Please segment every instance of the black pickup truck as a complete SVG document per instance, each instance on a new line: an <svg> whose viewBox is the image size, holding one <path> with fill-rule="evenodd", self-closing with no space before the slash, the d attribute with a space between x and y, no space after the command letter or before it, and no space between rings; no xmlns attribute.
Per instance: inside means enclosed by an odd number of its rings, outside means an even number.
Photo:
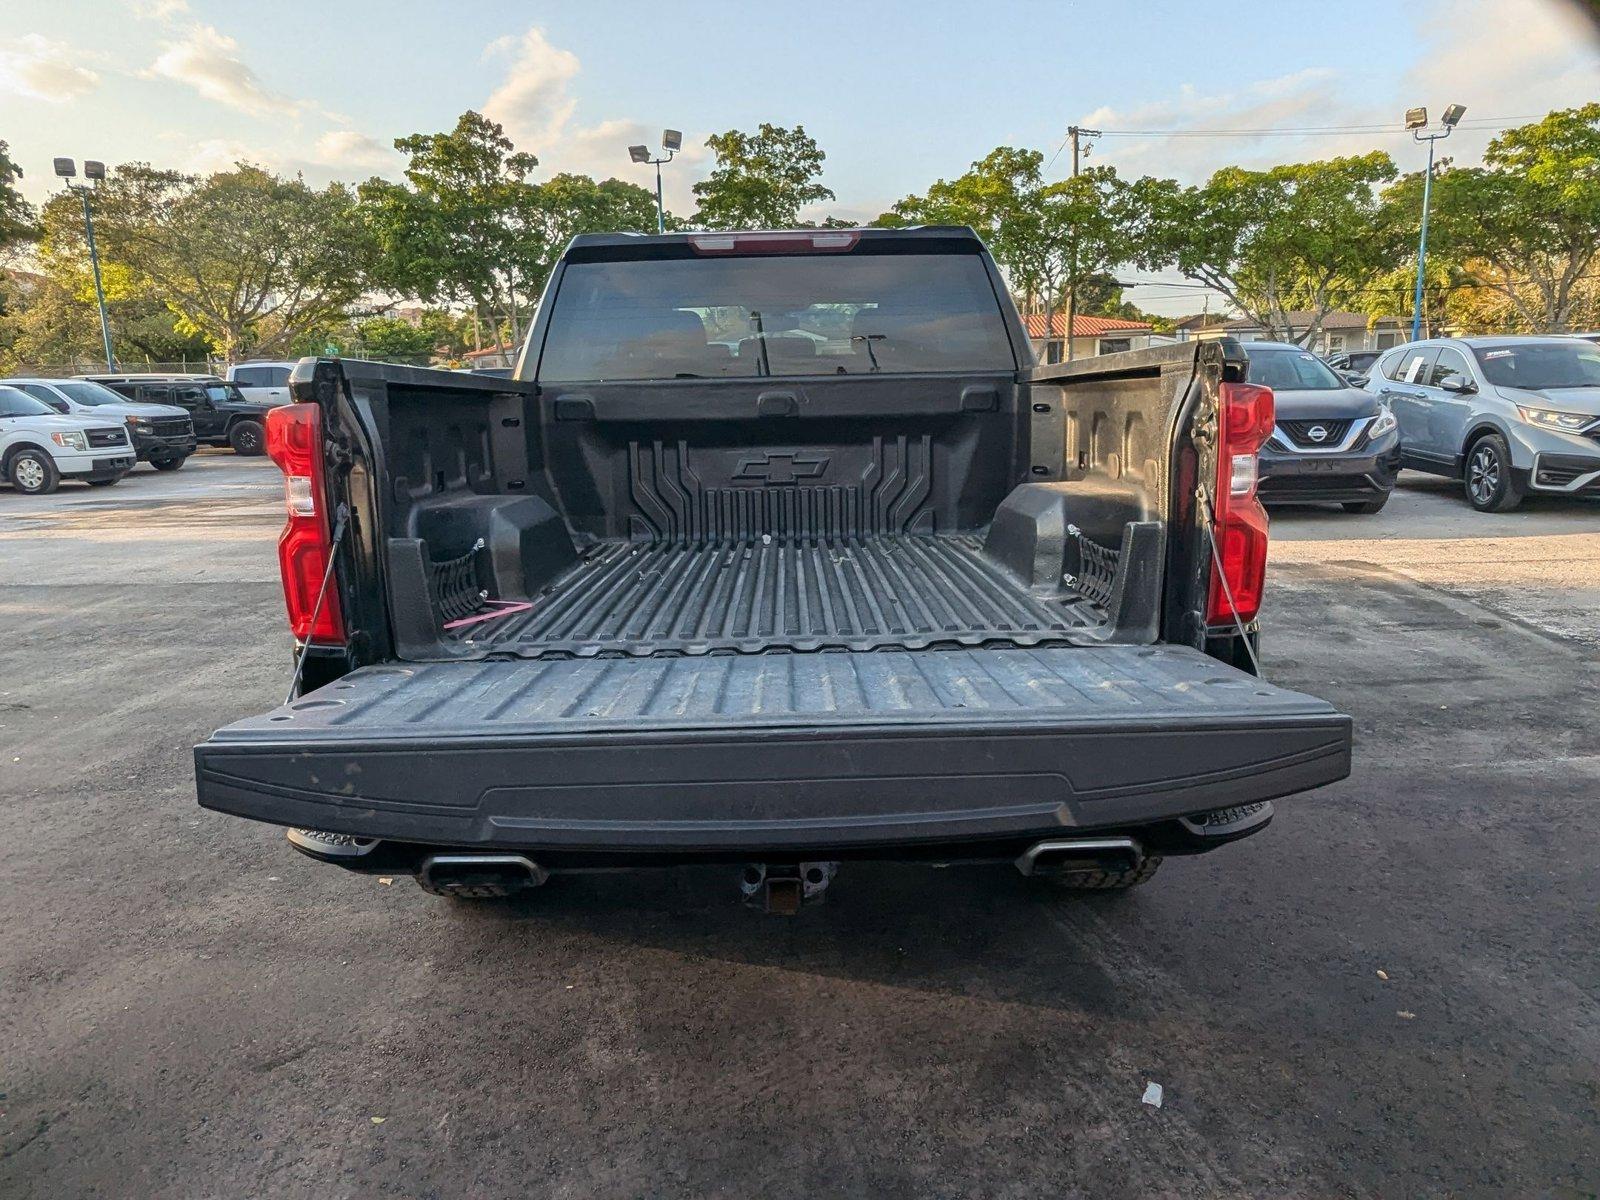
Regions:
<svg viewBox="0 0 1600 1200"><path fill-rule="evenodd" d="M279 550L299 672L283 707L221 728L195 751L199 801L210 808L288 827L297 849L356 871L412 874L437 893L478 898L540 885L554 872L698 862L736 863L744 894L783 911L819 894L842 861L1013 862L1023 874L1082 888L1142 883L1165 855L1200 853L1264 828L1274 799L1341 779L1350 769L1351 721L1322 701L1265 683L1253 669L1268 527L1254 492L1256 452L1273 428L1271 391L1248 383L1237 344L1208 340L1038 368L999 272L970 229L579 236L556 266L513 380L341 360L302 360L290 383L294 402L268 415L268 450L285 472L289 517Z"/></svg>

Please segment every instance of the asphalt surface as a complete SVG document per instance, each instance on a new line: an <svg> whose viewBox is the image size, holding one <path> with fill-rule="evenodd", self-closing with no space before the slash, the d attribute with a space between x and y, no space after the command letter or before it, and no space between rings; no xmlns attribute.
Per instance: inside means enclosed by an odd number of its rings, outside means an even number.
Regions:
<svg viewBox="0 0 1600 1200"><path fill-rule="evenodd" d="M1410 475L1384 514L1279 513L1265 651L1269 678L1331 698L1357 718L1357 766L1348 782L1285 803L1265 834L1201 859L1170 860L1150 885L1126 896L1077 899L1031 893L1010 871L847 866L824 905L786 922L740 908L730 872L713 869L562 880L514 905L477 911L319 866L291 852L277 831L197 809L189 748L216 726L275 704L290 673L273 549L280 504L272 465L206 452L173 477L141 469L117 487L36 499L0 492L0 1197L467 1196L1594 1196L1600 1189L1600 971L1594 901L1600 886L1599 505L1538 503L1504 517L1477 517L1445 485ZM1163 1086L1162 1108L1140 1102L1150 1081Z"/></svg>

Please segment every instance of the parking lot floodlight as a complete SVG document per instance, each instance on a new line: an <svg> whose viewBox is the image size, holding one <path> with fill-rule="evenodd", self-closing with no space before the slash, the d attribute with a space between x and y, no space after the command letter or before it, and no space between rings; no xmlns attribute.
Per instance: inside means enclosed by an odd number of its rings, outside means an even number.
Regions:
<svg viewBox="0 0 1600 1200"><path fill-rule="evenodd" d="M70 158L57 157L53 159L54 174L62 178L71 178L77 175L75 161Z"/></svg>
<svg viewBox="0 0 1600 1200"><path fill-rule="evenodd" d="M662 148L668 152L675 153L681 149L682 143L682 135L681 131L670 129L664 129L662 137Z"/></svg>
<svg viewBox="0 0 1600 1200"><path fill-rule="evenodd" d="M1425 128L1428 123L1427 107L1417 107L1406 110L1405 119L1405 129L1410 130Z"/></svg>
<svg viewBox="0 0 1600 1200"><path fill-rule="evenodd" d="M645 163L650 161L650 151L648 147L643 145L634 145L629 147L630 156L633 162L638 163Z"/></svg>
<svg viewBox="0 0 1600 1200"><path fill-rule="evenodd" d="M103 181L106 177L106 169L103 162L96 160L85 160L83 166L83 173L85 178L92 181Z"/></svg>
<svg viewBox="0 0 1600 1200"><path fill-rule="evenodd" d="M1464 114L1466 106L1459 104L1451 104L1445 109L1441 119L1444 126L1451 128L1456 126Z"/></svg>

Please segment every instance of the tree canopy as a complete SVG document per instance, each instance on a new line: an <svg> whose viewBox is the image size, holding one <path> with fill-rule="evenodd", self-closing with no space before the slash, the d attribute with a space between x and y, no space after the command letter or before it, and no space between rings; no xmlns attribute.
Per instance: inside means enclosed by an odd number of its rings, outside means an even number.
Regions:
<svg viewBox="0 0 1600 1200"><path fill-rule="evenodd" d="M467 302L496 319L507 318L513 340L521 340L521 313L542 286L560 250L577 233L621 230L655 231L655 196L644 188L612 178L600 183L585 175L560 174L541 184L529 178L539 161L532 153L518 151L499 124L468 110L450 132L413 135L395 140L395 147L409 156L404 185L374 178L359 189L364 211L380 250L375 282L389 290L433 302Z"/></svg>
<svg viewBox="0 0 1600 1200"><path fill-rule="evenodd" d="M801 207L834 199L834 193L819 182L825 154L799 124L789 129L763 122L754 134L733 130L711 136L705 144L716 154L716 164L708 178L692 187L699 204L693 222L701 228L716 230L777 229L799 225Z"/></svg>
<svg viewBox="0 0 1600 1200"><path fill-rule="evenodd" d="M1493 292L1530 332L1557 332L1569 328L1575 311L1589 289L1579 285L1590 277L1600 250L1600 102L1553 112L1540 121L1506 130L1489 143L1482 167L1442 169L1434 183L1429 252L1453 259L1475 283ZM1414 213L1420 209L1421 175L1409 177L1390 190L1390 203Z"/></svg>
<svg viewBox="0 0 1600 1200"><path fill-rule="evenodd" d="M1366 155L1252 170L1232 166L1218 171L1203 185L1184 188L1171 181L1143 181L1139 204L1146 222L1145 252L1152 264L1173 266L1188 277L1216 289L1271 337L1307 343L1315 337L1325 316L1353 291L1363 289L1394 264L1403 244L1403 234L1380 199L1378 188L1396 177L1396 168L1386 153L1376 151ZM1307 324L1291 324L1289 312L1308 309L1312 315Z"/></svg>
<svg viewBox="0 0 1600 1200"><path fill-rule="evenodd" d="M364 290L366 255L352 192L338 183L318 192L298 179L284 179L250 164L202 178L133 163L117 169L95 192L96 230L108 272L123 295L157 300L175 314L178 334L198 334L229 359L244 353L272 354L287 346L303 331L342 313Z"/></svg>
<svg viewBox="0 0 1600 1200"><path fill-rule="evenodd" d="M1110 167L1095 167L1069 179L1047 184L1042 175L1043 155L1036 151L1000 146L953 180L937 180L924 195L906 197L875 222L884 226L914 223L968 225L981 235L1024 303L1038 302L1049 326L1062 294L1104 277L1113 267L1145 257L1137 236L1139 207L1134 202L1135 191Z"/></svg>
<svg viewBox="0 0 1600 1200"><path fill-rule="evenodd" d="M18 183L22 176L22 170L11 158L8 144L0 139L0 263L4 262L9 251L22 244L32 240L36 233L34 209L21 195Z"/></svg>

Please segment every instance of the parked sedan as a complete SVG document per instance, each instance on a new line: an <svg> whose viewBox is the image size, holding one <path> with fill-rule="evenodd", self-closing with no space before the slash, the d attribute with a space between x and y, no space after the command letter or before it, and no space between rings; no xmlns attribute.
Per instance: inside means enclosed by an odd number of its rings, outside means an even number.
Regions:
<svg viewBox="0 0 1600 1200"><path fill-rule="evenodd" d="M1349 513L1375 514L1385 507L1401 464L1395 418L1378 398L1348 383L1325 363L1297 345L1268 342L1247 342L1242 345L1249 362L1247 380L1273 388L1276 410L1276 429L1260 452L1258 495L1265 504L1337 502Z"/></svg>
<svg viewBox="0 0 1600 1200"><path fill-rule="evenodd" d="M1600 496L1600 346L1570 337L1523 337L1439 339L1411 344L1386 353L1372 372L1366 389L1391 407L1401 427L1404 466L1462 480L1467 501L1478 511L1503 512L1516 508L1527 493Z"/></svg>
<svg viewBox="0 0 1600 1200"><path fill-rule="evenodd" d="M0 384L18 388L63 415L105 418L125 422L138 460L150 462L157 470L168 471L179 469L196 448L195 430L187 411L175 406L136 402L100 384L85 380L50 378L13 378L0 380Z"/></svg>

